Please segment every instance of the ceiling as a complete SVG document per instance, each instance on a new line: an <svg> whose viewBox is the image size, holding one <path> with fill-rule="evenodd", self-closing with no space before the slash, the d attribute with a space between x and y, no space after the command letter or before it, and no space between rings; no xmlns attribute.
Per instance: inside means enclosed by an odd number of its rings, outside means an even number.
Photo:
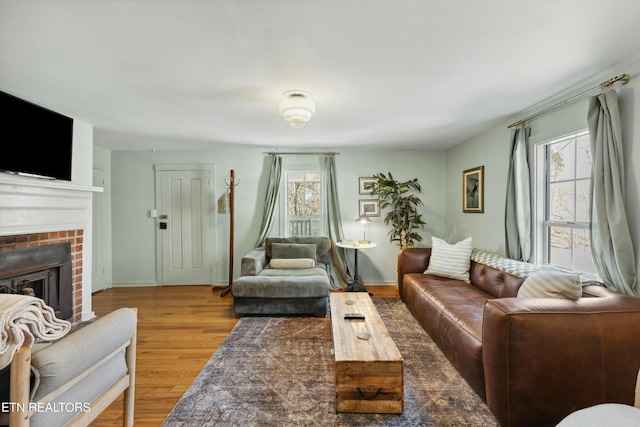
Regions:
<svg viewBox="0 0 640 427"><path fill-rule="evenodd" d="M601 72L640 57L640 0L295 0L56 1L0 1L0 90L94 125L94 143L110 149L192 149L231 144L277 149L312 148L443 148L465 140ZM283 91L299 88L314 93L318 113L302 128L293 128L278 114L278 105Z"/></svg>

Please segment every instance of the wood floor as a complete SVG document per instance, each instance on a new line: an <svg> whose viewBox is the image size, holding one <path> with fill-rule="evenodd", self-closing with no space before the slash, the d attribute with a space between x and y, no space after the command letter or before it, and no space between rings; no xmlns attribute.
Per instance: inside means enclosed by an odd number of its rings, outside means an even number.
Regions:
<svg viewBox="0 0 640 427"><path fill-rule="evenodd" d="M215 351L238 321L233 315L231 294L221 298L221 290L205 286L162 286L150 287L114 288L95 293L92 298L93 309L97 316L102 316L120 307L138 307L138 337L135 412L135 426L156 426L160 425ZM102 427L121 426L123 413L122 395L90 425ZM399 297L396 286L369 286L369 291L378 297Z"/></svg>

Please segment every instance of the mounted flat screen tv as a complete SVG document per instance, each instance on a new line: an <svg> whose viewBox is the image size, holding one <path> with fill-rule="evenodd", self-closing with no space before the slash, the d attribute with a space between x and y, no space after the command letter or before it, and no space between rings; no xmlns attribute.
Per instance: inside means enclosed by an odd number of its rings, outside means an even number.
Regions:
<svg viewBox="0 0 640 427"><path fill-rule="evenodd" d="M0 127L3 144L3 151L0 157L0 171L42 178L71 181L73 130L73 119L58 113L0 91Z"/></svg>

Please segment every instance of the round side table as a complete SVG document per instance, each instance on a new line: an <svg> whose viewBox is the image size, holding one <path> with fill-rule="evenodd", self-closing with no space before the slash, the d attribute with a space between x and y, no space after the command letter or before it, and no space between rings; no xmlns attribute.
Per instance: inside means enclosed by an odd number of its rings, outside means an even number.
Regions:
<svg viewBox="0 0 640 427"><path fill-rule="evenodd" d="M358 280L358 250L363 249L368 249L373 248L378 245L374 243L362 244L352 243L346 244L348 243L337 242L336 246L346 249L354 249L354 278L353 283L349 284L347 288L346 287L346 292L368 292L364 285L360 284Z"/></svg>

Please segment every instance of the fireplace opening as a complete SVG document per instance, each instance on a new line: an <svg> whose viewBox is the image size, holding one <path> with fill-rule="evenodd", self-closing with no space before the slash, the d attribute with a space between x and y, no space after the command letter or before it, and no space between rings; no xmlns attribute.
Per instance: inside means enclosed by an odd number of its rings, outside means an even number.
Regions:
<svg viewBox="0 0 640 427"><path fill-rule="evenodd" d="M71 256L71 243L62 243L0 252L0 293L5 293L29 295L40 298L55 311L57 317L63 319L70 319L73 315L72 297L73 291Z"/></svg>

